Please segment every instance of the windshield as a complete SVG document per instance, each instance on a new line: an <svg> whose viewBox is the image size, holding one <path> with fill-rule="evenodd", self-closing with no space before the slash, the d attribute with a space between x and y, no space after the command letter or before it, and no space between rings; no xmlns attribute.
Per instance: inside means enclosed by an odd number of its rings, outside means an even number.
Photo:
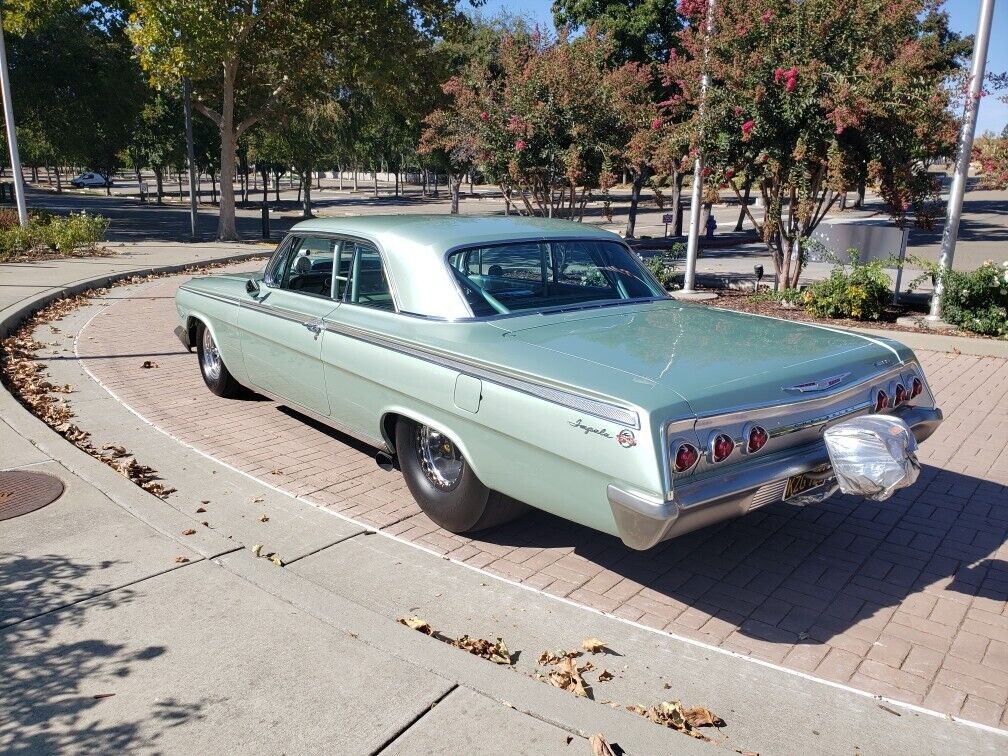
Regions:
<svg viewBox="0 0 1008 756"><path fill-rule="evenodd" d="M606 302L664 297L665 293L636 257L618 242L588 240L526 242L462 249L451 254L448 260L474 315L483 316L560 307L574 307Z"/></svg>

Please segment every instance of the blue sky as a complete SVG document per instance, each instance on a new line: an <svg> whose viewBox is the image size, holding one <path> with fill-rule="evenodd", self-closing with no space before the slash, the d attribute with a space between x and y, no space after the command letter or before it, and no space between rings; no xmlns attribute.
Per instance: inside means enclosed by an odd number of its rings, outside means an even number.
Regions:
<svg viewBox="0 0 1008 756"><path fill-rule="evenodd" d="M1008 18L1008 0L996 0L987 67L987 71L1002 72L1008 70ZM501 10L538 22L542 25L552 28L551 0L487 0L480 13L489 16L497 15ZM979 0L948 0L945 5L949 13L953 30L963 34L975 33L980 4ZM987 130L1000 133L1008 122L1008 103L1001 102L991 95L981 101L978 118L977 135Z"/></svg>

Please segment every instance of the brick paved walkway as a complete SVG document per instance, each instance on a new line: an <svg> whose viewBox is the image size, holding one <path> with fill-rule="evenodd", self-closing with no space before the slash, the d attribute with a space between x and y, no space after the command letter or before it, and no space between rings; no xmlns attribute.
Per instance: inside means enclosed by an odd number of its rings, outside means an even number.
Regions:
<svg viewBox="0 0 1008 756"><path fill-rule="evenodd" d="M267 401L220 400L203 387L195 356L184 353L172 333L176 320L171 296L182 278L169 278L114 293L127 298L97 315L80 341L79 350L90 370L134 409L162 429L237 468L288 491L460 561L623 618L876 693L990 725L1008 727L1008 381L1008 361L928 352L919 354L947 420L921 450L922 472L917 484L883 503L839 495L820 505L801 509L780 503L734 521L697 532L642 553L626 549L619 540L539 512L474 539L450 534L434 526L417 508L398 473L379 470L369 449ZM144 351L157 355L158 370L144 369L136 343L121 336L143 332Z"/></svg>

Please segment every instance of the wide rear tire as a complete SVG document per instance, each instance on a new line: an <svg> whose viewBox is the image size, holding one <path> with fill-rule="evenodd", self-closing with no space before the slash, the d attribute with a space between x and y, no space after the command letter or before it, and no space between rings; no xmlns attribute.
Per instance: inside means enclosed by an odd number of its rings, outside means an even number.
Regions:
<svg viewBox="0 0 1008 756"><path fill-rule="evenodd" d="M453 533L464 533L492 527L514 519L527 512L527 505L488 488L481 482L455 444L438 430L401 417L396 426L396 449L401 469L408 488L424 513L439 526Z"/></svg>
<svg viewBox="0 0 1008 756"><path fill-rule="evenodd" d="M226 368L222 357L210 331L203 323L199 322L196 329L196 342L199 365L204 382L213 393L224 398L235 398L241 394L242 388Z"/></svg>

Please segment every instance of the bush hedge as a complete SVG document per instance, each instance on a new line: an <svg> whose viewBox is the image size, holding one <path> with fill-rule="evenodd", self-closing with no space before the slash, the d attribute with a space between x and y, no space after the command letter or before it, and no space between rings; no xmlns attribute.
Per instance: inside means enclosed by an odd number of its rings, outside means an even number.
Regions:
<svg viewBox="0 0 1008 756"><path fill-rule="evenodd" d="M0 262L21 256L45 254L69 255L79 250L93 250L104 238L108 228L108 220L102 216L82 212L65 216L44 212L31 212L27 227L20 227L16 211L5 209L0 212Z"/></svg>

